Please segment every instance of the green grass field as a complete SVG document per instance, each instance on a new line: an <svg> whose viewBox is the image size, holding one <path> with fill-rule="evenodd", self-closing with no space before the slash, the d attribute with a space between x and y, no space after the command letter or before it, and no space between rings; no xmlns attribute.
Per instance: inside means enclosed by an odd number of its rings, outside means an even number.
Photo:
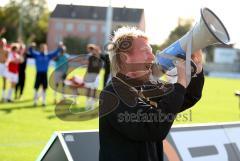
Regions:
<svg viewBox="0 0 240 161"><path fill-rule="evenodd" d="M26 84L23 98L15 103L0 103L0 110L0 161L31 161L35 160L54 131L74 130L97 129L98 127L98 118L86 121L79 121L71 122L63 121L55 117L53 99L53 91L49 88L47 92L47 105L44 110L41 106L37 107L33 107L33 86L35 78L35 72L34 68L28 67L27 70ZM175 122L175 124L205 123L214 122L223 122L240 121L240 112L238 106L238 98L234 94L235 90L240 90L240 81L236 79L205 78L205 80L204 90L202 99L192 108L191 112L189 111L184 112L186 117ZM84 103L84 99L79 99L80 103ZM0 87L2 87L2 79L0 82ZM102 84L102 79L100 83Z"/></svg>

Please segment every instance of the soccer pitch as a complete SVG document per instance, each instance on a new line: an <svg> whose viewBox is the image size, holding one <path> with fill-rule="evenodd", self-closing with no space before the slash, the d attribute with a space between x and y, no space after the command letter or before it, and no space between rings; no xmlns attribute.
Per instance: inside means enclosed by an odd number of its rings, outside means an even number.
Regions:
<svg viewBox="0 0 240 161"><path fill-rule="evenodd" d="M26 74L26 84L23 98L12 103L0 103L0 126L1 130L0 135L0 155L1 161L30 161L35 160L54 131L76 130L97 129L98 127L98 118L86 121L77 121L73 122L63 121L56 117L54 112L55 106L53 103L53 91L50 87L47 92L47 105L44 110L41 106L33 107L33 87L35 79L35 68L28 66ZM234 79L212 78L206 77L205 82L202 99L190 110L186 111L182 114L183 117L178 119L175 124L204 123L240 121L240 110L238 107L239 100L234 94L235 90L240 90L240 82L238 79ZM102 82L103 70L101 73L100 90L102 87ZM82 106L84 103L84 98L79 99ZM84 74L84 70L74 72L77 73ZM2 87L2 80L0 80L0 87Z"/></svg>

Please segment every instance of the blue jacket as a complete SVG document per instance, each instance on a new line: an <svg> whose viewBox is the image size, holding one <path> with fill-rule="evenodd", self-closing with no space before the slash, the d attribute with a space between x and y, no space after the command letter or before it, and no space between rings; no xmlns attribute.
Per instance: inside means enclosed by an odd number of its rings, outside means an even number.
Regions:
<svg viewBox="0 0 240 161"><path fill-rule="evenodd" d="M62 50L63 49L59 48L53 51L48 53L49 54L45 54L41 52L37 51L30 47L29 50L30 55L35 59L36 69L37 67L37 72L47 72L48 70L48 68L50 60L54 58L55 57L57 57Z"/></svg>

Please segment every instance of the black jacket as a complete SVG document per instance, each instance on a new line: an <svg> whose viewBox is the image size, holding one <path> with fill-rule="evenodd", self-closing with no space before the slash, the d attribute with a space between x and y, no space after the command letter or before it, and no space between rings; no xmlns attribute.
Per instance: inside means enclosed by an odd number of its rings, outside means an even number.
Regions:
<svg viewBox="0 0 240 161"><path fill-rule="evenodd" d="M204 76L202 72L192 79L186 90L182 85L175 83L173 86L173 90L167 93L169 94L154 99L157 103L157 108L153 108L150 104L148 100L137 97L139 96L121 81L113 77L112 81L102 92L100 96L100 110L99 125L100 147L99 160L102 161L163 161L163 146L162 142L167 135L173 123L174 119L172 116L193 106L196 102L200 100L204 82ZM121 80L128 81L124 76L118 75L121 79ZM169 117L160 117L162 116L171 116ZM140 87L144 89L144 86ZM141 89L138 86L137 89Z"/></svg>

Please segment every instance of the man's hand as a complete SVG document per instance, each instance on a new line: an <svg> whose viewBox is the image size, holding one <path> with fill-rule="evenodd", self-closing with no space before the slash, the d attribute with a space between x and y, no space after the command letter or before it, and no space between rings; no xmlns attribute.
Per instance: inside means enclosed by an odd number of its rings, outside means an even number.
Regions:
<svg viewBox="0 0 240 161"><path fill-rule="evenodd" d="M191 57L193 61L196 65L197 66L197 70L196 74L198 74L202 71L203 65L202 54L202 50L199 50L195 52L191 55Z"/></svg>
<svg viewBox="0 0 240 161"><path fill-rule="evenodd" d="M32 42L31 45L31 47L34 47L32 48L36 47L36 43L34 42Z"/></svg>
<svg viewBox="0 0 240 161"><path fill-rule="evenodd" d="M60 41L58 45L58 47L63 49L64 47L64 45L62 41Z"/></svg>
<svg viewBox="0 0 240 161"><path fill-rule="evenodd" d="M181 59L179 59L176 64L178 76L177 84L178 83L180 84L186 88L187 86L186 71L186 69L185 60Z"/></svg>

